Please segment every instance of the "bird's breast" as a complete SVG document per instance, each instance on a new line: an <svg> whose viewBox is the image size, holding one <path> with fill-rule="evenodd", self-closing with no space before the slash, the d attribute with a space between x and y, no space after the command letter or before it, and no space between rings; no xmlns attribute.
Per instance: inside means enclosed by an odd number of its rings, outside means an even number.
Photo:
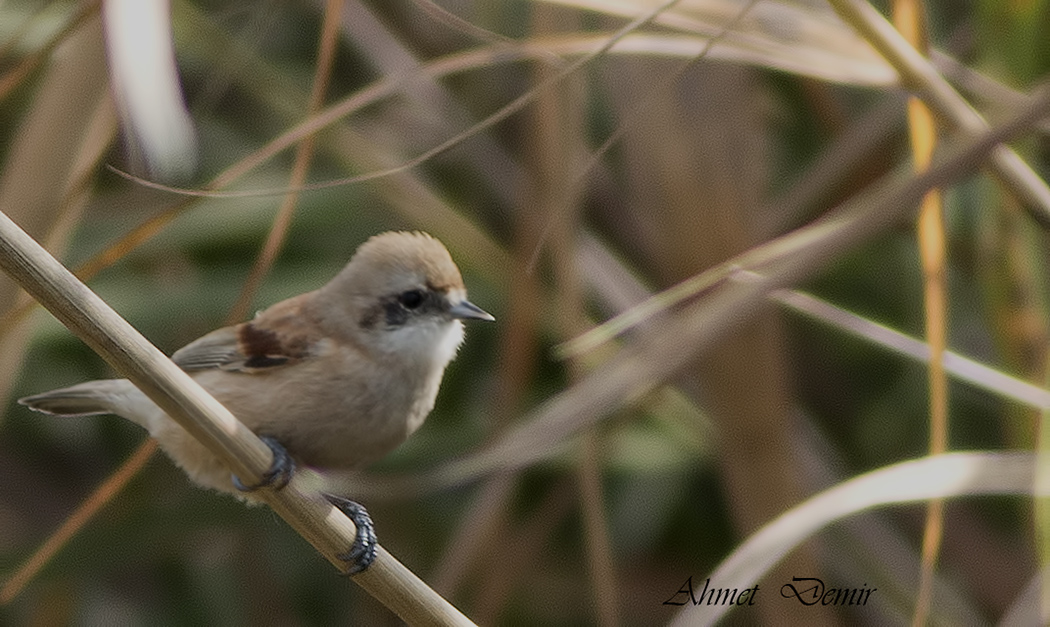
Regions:
<svg viewBox="0 0 1050 627"><path fill-rule="evenodd" d="M420 427L433 407L445 364L397 363L364 359L358 352L329 345L321 347L314 358L263 373L243 373L212 370L196 373L195 378L256 434L275 437L302 463L321 468L353 468L370 464L389 453Z"/></svg>

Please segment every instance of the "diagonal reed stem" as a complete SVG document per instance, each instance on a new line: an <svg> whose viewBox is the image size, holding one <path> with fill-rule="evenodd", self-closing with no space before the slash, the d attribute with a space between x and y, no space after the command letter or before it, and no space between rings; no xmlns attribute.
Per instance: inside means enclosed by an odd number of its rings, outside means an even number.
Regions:
<svg viewBox="0 0 1050 627"><path fill-rule="evenodd" d="M173 419L229 465L231 471L253 483L258 483L273 461L269 448L205 391L6 216L0 212L0 267L81 339L144 392ZM348 566L340 557L350 549L357 531L352 522L308 486L315 484L308 471L300 471L286 487L279 491L262 491L258 496L339 569L344 572ZM355 576L353 580L408 623L422 625L471 625L470 621L380 546L375 563L368 570Z"/></svg>

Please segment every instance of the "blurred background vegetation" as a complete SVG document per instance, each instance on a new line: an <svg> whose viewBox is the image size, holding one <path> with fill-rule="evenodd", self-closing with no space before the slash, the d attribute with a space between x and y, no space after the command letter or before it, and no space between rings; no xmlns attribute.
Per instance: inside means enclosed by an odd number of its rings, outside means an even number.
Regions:
<svg viewBox="0 0 1050 627"><path fill-rule="evenodd" d="M280 192L237 198L198 198L152 189L106 170L105 164L168 184L199 189L321 108L379 93L315 133L306 181L328 181L401 165L464 133L460 141L402 172L299 194L279 253L242 314L323 284L371 234L390 229L424 229L445 242L462 269L473 301L497 316L495 325L472 325L425 428L365 476L357 477L384 546L479 624L660 624L683 608L666 605L689 576L699 582L750 533L806 497L853 475L928 452L929 401L925 366L777 305L737 313L740 322L655 390L602 410L603 419L537 454L539 461L441 488L399 493L366 487L388 475L419 477L498 440L535 410L662 328L669 313L587 355L561 360L553 348L658 291L817 218L910 158L904 93L891 69L821 2L686 0L637 28L620 46L570 67L656 3L635 1L373 2L172 1L174 52L196 143L195 163L169 176L149 162L113 102L98 2L11 0L0 5L0 208L50 249L157 346L169 353L228 320L286 198ZM340 576L272 512L196 489L159 453L0 612L3 624L397 624L393 614ZM0 422L0 580L5 579L144 441L143 431L117 418L48 419L13 404L19 396L114 373L45 312L16 317L27 300L4 280L0 383L8 408ZM1047 236L1010 194L981 172L945 189L950 348L1039 385L1047 379ZM925 508L910 506L866 514L819 535L762 580L767 602L733 613L732 624L906 624L914 606ZM990 120L1001 119L1040 81L1050 63L1047 2L935 1L925 5L938 64ZM1007 613L1037 567L1031 499L999 497L949 503L931 620L936 624L985 624ZM913 222L903 222L827 264L800 289L917 338L924 330L923 278ZM950 449L1033 449L1039 413L963 383L950 384ZM879 589L870 606L836 611L783 604L775 590L795 575ZM294 185L295 143L221 189L278 191ZM1037 171L1046 171L1045 128L1016 145ZM508 117L482 128L473 126L526 93L531 99ZM332 59L318 71L328 23Z"/></svg>

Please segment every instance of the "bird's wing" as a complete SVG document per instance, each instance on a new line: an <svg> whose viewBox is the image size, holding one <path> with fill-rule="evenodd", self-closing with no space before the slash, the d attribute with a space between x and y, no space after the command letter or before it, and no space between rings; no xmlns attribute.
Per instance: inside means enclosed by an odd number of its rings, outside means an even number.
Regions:
<svg viewBox="0 0 1050 627"><path fill-rule="evenodd" d="M192 371L216 368L221 368L244 361L246 357L239 346L238 335L238 326L220 328L194 341L175 352L171 358L174 363L187 372Z"/></svg>
<svg viewBox="0 0 1050 627"><path fill-rule="evenodd" d="M277 367L294 364L308 357L321 336L309 317L302 315L301 301L297 298L280 303L261 313L252 321L216 330L198 339L175 352L170 359L186 372L210 369L218 369L242 372L265 372Z"/></svg>

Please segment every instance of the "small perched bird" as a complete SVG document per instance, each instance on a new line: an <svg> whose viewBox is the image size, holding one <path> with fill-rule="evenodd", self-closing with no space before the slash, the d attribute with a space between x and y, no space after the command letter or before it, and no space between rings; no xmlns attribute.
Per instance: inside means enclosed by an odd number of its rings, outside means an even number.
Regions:
<svg viewBox="0 0 1050 627"><path fill-rule="evenodd" d="M375 236L362 244L345 268L323 287L278 303L257 314L253 320L211 332L172 354L172 359L274 450L274 466L268 476L270 486L280 488L290 479L294 461L324 470L362 467L386 455L419 428L433 407L444 371L464 339L462 319L493 320L492 316L467 300L461 274L444 245L429 235L417 232L389 232ZM66 416L116 414L144 427L170 457L199 485L240 495L262 486L244 486L217 458L126 379L92 381L20 399L20 403L43 413ZM374 556L374 533L365 510L355 503L331 495L328 499L358 523L358 540L368 544L362 533L371 534L371 547L354 547Z"/></svg>

